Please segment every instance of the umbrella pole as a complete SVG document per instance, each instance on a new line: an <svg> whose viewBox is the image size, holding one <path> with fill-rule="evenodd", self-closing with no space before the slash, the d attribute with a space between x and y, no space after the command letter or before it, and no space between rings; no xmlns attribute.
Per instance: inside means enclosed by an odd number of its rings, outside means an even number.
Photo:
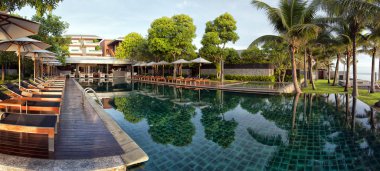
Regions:
<svg viewBox="0 0 380 171"><path fill-rule="evenodd" d="M163 65L163 76L164 78L165 66L165 65Z"/></svg>
<svg viewBox="0 0 380 171"><path fill-rule="evenodd" d="M37 58L36 60L36 55L34 52L34 82L36 79L36 62Z"/></svg>
<svg viewBox="0 0 380 171"><path fill-rule="evenodd" d="M18 45L18 64L19 74L18 72L19 78L19 88L21 88L21 45Z"/></svg>
<svg viewBox="0 0 380 171"><path fill-rule="evenodd" d="M199 65L199 77L198 77L200 80L201 76L200 78L201 74L201 62Z"/></svg>

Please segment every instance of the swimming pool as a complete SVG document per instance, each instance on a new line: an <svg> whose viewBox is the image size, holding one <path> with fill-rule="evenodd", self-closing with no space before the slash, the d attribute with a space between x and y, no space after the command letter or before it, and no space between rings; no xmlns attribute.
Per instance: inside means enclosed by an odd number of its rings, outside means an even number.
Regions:
<svg viewBox="0 0 380 171"><path fill-rule="evenodd" d="M149 156L151 160L141 165L130 169L133 170L236 170L380 170L380 151L379 124L380 114L363 103L346 95L327 94L323 95L302 94L298 96L286 95L262 95L226 92L218 90L194 90L141 83L134 83L126 96L112 98L111 102L114 108L106 110Z"/></svg>

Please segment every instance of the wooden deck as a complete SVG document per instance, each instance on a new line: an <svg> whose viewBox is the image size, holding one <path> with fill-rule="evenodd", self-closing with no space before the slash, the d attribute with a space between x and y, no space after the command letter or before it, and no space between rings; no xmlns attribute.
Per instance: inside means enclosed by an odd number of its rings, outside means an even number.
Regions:
<svg viewBox="0 0 380 171"><path fill-rule="evenodd" d="M122 149L113 136L104 125L103 122L95 112L85 112L82 105L82 93L76 86L74 82L70 78L67 82L62 109L61 113L59 126L55 141L55 152L49 154L48 150L47 135L40 135L0 131L0 153L26 157L59 159L87 159L120 155L124 153Z"/></svg>
<svg viewBox="0 0 380 171"><path fill-rule="evenodd" d="M141 82L146 83L163 85L174 86L180 88L185 88L194 89L199 88L204 89L219 90L223 90L233 92L256 93L254 94L277 94L286 93L285 87L284 87L280 89L273 89L257 88L237 87L231 87L232 84L219 85L217 82L215 85L215 82L211 83L193 84L188 84L185 82L181 83L167 82L159 81L155 81L143 80L133 79L134 82Z"/></svg>

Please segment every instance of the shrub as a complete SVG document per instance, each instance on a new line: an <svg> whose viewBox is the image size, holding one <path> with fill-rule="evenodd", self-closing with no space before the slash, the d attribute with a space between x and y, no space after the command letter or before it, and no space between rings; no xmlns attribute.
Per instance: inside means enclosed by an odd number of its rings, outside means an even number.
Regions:
<svg viewBox="0 0 380 171"><path fill-rule="evenodd" d="M227 80L231 80L248 81L254 81L271 82L275 82L275 76L259 76L243 75L225 75L225 79Z"/></svg>

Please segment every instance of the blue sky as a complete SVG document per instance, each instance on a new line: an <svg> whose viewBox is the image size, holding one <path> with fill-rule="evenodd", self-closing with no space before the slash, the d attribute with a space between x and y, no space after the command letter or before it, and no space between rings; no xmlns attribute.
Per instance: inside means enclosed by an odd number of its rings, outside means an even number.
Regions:
<svg viewBox="0 0 380 171"><path fill-rule="evenodd" d="M275 33L272 26L268 22L264 12L255 8L250 4L251 0L64 0L53 13L62 17L62 19L70 24L67 34L94 34L103 38L107 38L111 39L124 36L131 32L137 32L145 36L149 27L151 22L155 19L164 16L172 16L176 14L186 14L192 17L197 28L197 36L193 43L199 48L201 46L200 41L203 35L205 27L205 23L226 12L232 14L237 22L237 29L240 39L234 44L227 45L236 49L245 49L253 40L262 35ZM359 55L359 65L360 72L370 72L370 57L363 55ZM30 17L34 14L34 10L26 7L19 11L17 11L20 15ZM278 0L264 0L271 5L277 5Z"/></svg>

